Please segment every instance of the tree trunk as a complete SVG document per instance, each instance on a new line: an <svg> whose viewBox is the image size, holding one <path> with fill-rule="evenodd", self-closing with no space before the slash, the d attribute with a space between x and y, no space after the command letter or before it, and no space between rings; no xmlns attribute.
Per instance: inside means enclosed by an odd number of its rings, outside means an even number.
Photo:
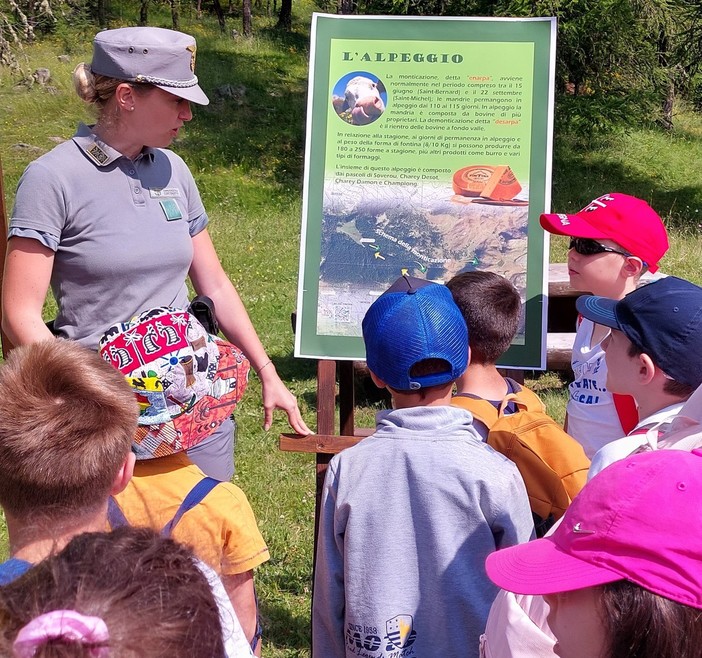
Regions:
<svg viewBox="0 0 702 658"><path fill-rule="evenodd" d="M219 0L213 0L214 8L218 21L221 31L225 33L226 27L225 20L225 16L221 5Z"/></svg>
<svg viewBox="0 0 702 658"><path fill-rule="evenodd" d="M170 0L171 11L173 30L179 30L179 0Z"/></svg>
<svg viewBox="0 0 702 658"><path fill-rule="evenodd" d="M281 7L279 15L279 19L276 27L283 30L290 31L292 27L292 0L281 0Z"/></svg>
<svg viewBox="0 0 702 658"><path fill-rule="evenodd" d="M662 126L667 130L673 130L673 112L675 97L675 85L673 73L670 71L669 76L668 85L666 97L663 104L661 122Z"/></svg>
<svg viewBox="0 0 702 658"><path fill-rule="evenodd" d="M354 0L338 0L337 7L337 13L340 14L349 15L353 13L354 7Z"/></svg>
<svg viewBox="0 0 702 658"><path fill-rule="evenodd" d="M140 12L139 25L143 26L147 25L148 19L148 0L141 0L140 7Z"/></svg>
<svg viewBox="0 0 702 658"><path fill-rule="evenodd" d="M251 0L242 0L242 25L243 33L245 37L250 37L252 34L252 25L251 4Z"/></svg>
<svg viewBox="0 0 702 658"><path fill-rule="evenodd" d="M97 15L98 23L100 28L107 28L107 0L97 0Z"/></svg>

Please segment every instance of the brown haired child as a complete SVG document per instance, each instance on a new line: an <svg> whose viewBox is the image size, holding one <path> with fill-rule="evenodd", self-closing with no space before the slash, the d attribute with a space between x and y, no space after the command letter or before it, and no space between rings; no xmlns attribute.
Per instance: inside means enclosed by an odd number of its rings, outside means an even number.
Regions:
<svg viewBox="0 0 702 658"><path fill-rule="evenodd" d="M134 462L130 447L136 427L138 410L133 394L121 375L95 353L70 341L57 339L15 348L0 369L0 399L3 403L0 418L0 504L5 510L12 557L19 561L34 562L59 549L78 532L104 530L108 497L122 490L131 476Z"/></svg>
<svg viewBox="0 0 702 658"><path fill-rule="evenodd" d="M41 658L51 656L111 656L123 658L189 658L196 656L219 658L225 655L218 609L207 579L197 566L190 550L145 528L124 527L109 533L84 533L74 538L57 554L46 558L10 584L0 589L0 655Z"/></svg>

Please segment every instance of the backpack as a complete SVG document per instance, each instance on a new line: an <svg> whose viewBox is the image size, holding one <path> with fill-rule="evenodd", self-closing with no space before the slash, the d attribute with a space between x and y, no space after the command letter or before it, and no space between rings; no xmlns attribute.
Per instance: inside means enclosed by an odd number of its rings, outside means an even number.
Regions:
<svg viewBox="0 0 702 658"><path fill-rule="evenodd" d="M509 394L502 400L498 410L486 400L457 396L452 399L452 405L466 409L489 428L487 444L514 462L523 478L534 518L537 536L542 536L564 513L570 503L585 484L590 463L581 445L545 413L544 405L532 391L522 387L519 392ZM519 411L509 415L503 413L509 403L514 403Z"/></svg>

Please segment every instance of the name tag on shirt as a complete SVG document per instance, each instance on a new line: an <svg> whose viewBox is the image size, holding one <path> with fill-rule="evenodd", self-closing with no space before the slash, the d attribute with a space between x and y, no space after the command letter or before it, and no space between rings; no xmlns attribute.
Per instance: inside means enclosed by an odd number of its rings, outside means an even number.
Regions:
<svg viewBox="0 0 702 658"><path fill-rule="evenodd" d="M181 196L179 188L163 188L161 189L150 189L150 194L151 198L175 198Z"/></svg>
<svg viewBox="0 0 702 658"><path fill-rule="evenodd" d="M181 211L177 203L174 199L167 199L159 201L159 203L166 217L167 221L172 221L179 220L183 218Z"/></svg>

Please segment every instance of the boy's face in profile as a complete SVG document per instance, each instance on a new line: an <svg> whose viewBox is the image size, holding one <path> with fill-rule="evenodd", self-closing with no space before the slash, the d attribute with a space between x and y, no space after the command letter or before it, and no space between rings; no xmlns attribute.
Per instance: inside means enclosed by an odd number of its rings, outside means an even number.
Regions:
<svg viewBox="0 0 702 658"><path fill-rule="evenodd" d="M610 251L588 255L583 255L574 248L568 250L567 261L571 287L576 290L592 293L596 295L608 296L613 287L619 280L621 269L626 264L627 256ZM603 246L620 251L624 251L622 247L612 240L596 240L595 242Z"/></svg>
<svg viewBox="0 0 702 658"><path fill-rule="evenodd" d="M629 356L628 351L632 344L623 332L612 328L610 334L601 342L604 350L607 369L606 387L611 393L625 394L630 392L638 374L639 364L639 358Z"/></svg>

